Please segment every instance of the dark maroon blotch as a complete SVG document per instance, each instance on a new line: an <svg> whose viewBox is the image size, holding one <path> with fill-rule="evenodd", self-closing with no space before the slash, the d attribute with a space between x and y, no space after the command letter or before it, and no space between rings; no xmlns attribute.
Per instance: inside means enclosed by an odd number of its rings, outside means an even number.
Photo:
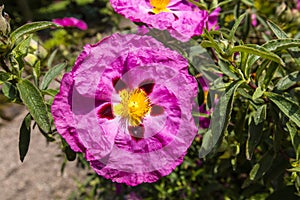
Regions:
<svg viewBox="0 0 300 200"><path fill-rule="evenodd" d="M114 117L112 110L112 105L109 103L105 103L107 104L102 105L98 111L98 117L101 118L105 118L110 120L115 118Z"/></svg>
<svg viewBox="0 0 300 200"><path fill-rule="evenodd" d="M160 115L164 113L164 108L162 106L156 105L155 104L151 106L151 110L150 115L152 116L156 116Z"/></svg>
<svg viewBox="0 0 300 200"><path fill-rule="evenodd" d="M154 80L150 79L146 80L143 81L143 82L139 84L139 88L145 91L147 95L151 94L151 93L153 89L155 84Z"/></svg>
<svg viewBox="0 0 300 200"><path fill-rule="evenodd" d="M138 126L128 126L128 130L133 140L134 139L136 141L138 141L142 139L143 139L145 130L144 126L141 124Z"/></svg>
<svg viewBox="0 0 300 200"><path fill-rule="evenodd" d="M112 84L113 82L113 87L114 87L117 93L122 90L127 88L127 86L125 82L121 79L119 78L121 77L115 77L114 79L113 77Z"/></svg>

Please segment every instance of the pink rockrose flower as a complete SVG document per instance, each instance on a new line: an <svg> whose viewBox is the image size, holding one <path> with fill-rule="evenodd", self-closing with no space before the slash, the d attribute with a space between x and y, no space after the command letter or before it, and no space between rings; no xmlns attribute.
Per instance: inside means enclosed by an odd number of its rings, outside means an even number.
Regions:
<svg viewBox="0 0 300 200"><path fill-rule="evenodd" d="M300 0L298 0L297 4L297 8L300 12Z"/></svg>
<svg viewBox="0 0 300 200"><path fill-rule="evenodd" d="M64 18L63 18L59 19L61 18L53 19L52 22L53 22L64 27L77 27L79 29L83 30L87 30L88 28L87 24L82 20L72 17L66 17Z"/></svg>
<svg viewBox="0 0 300 200"><path fill-rule="evenodd" d="M205 10L201 10L196 6L186 0L110 0L112 6L116 12L124 16L134 22L141 22L147 24L151 28L155 28L161 30L168 30L171 35L176 38L184 42L188 41L191 37L196 36L202 34L204 27L209 29L217 24L217 17L220 7L214 12L209 20L209 13Z"/></svg>
<svg viewBox="0 0 300 200"><path fill-rule="evenodd" d="M188 61L177 52L167 48L161 43L149 36L114 34L93 45L86 45L83 52L78 57L72 70L64 75L61 84L60 91L55 97L51 110L57 130L67 142L74 151L83 153L93 169L100 175L113 181L133 186L146 182L150 183L156 181L161 177L170 174L182 161L197 132L197 123L191 114L197 94L197 81L188 72Z"/></svg>

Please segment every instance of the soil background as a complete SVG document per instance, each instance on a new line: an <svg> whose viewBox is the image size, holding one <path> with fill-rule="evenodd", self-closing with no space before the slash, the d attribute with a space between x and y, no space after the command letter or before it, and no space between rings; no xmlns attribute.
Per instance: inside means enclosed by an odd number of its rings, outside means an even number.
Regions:
<svg viewBox="0 0 300 200"><path fill-rule="evenodd" d="M76 181L82 182L85 177L86 171L76 167L76 161L70 162L67 163L63 174L61 174L61 168L64 158L59 146L59 143L47 143L45 137L37 130L33 130L31 134L31 139L28 153L23 163L19 159L18 140L19 142L19 130L21 123L27 112L24 107L18 107L18 114L13 120L7 121L0 118L0 191L0 200L50 200L67 199L77 188ZM14 112L17 108L13 108Z"/></svg>

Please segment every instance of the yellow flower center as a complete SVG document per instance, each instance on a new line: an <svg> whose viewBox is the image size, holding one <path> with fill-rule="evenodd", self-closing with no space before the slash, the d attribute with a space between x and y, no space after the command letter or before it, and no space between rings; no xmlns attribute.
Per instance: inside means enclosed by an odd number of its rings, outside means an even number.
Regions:
<svg viewBox="0 0 300 200"><path fill-rule="evenodd" d="M153 10L152 8L153 13L157 14L161 12L169 12L169 8L168 10L167 7L170 2L170 0L150 0L150 3L152 7L153 5Z"/></svg>
<svg viewBox="0 0 300 200"><path fill-rule="evenodd" d="M149 98L147 96L146 92L143 90L138 88L130 92L124 89L119 92L120 98L121 98L121 102L113 107L114 114L117 115L121 116L123 118L128 119L130 125L132 126L136 126L140 125L142 120L146 114L150 111L151 105Z"/></svg>

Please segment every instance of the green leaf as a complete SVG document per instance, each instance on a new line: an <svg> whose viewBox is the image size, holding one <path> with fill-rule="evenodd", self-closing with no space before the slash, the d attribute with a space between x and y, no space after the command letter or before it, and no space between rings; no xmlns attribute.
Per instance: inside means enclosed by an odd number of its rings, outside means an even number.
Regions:
<svg viewBox="0 0 300 200"><path fill-rule="evenodd" d="M270 40L261 46L273 52L279 51L290 48L295 47L299 47L300 45L300 40L298 39L292 39L286 38L282 39Z"/></svg>
<svg viewBox="0 0 300 200"><path fill-rule="evenodd" d="M69 162L70 161L74 161L76 158L76 153L71 149L69 145L68 144L65 148L65 151L64 149L67 158Z"/></svg>
<svg viewBox="0 0 300 200"><path fill-rule="evenodd" d="M225 0L221 2L220 2L217 4L212 5L210 9L208 10L212 11L219 7L223 7L222 6L227 4L233 1L234 0Z"/></svg>
<svg viewBox="0 0 300 200"><path fill-rule="evenodd" d="M251 160L256 147L260 143L263 133L263 122L256 124L253 118L249 118L249 122L248 137L246 144L246 158L249 160Z"/></svg>
<svg viewBox="0 0 300 200"><path fill-rule="evenodd" d="M219 59L218 64L220 67L221 71L229 77L235 79L233 80L238 80L239 78L234 72L235 70L232 65L229 64L223 61L221 60L223 59Z"/></svg>
<svg viewBox="0 0 300 200"><path fill-rule="evenodd" d="M205 41L205 40L201 42L201 46L204 48L208 48L209 47L214 49L219 53L222 55L224 54L224 52L215 41Z"/></svg>
<svg viewBox="0 0 300 200"><path fill-rule="evenodd" d="M46 89L48 90L43 90L41 91L43 95L48 95L53 97L56 96L59 91L60 90L50 89Z"/></svg>
<svg viewBox="0 0 300 200"><path fill-rule="evenodd" d="M242 0L242 2L248 6L252 7L254 4L255 3L251 0Z"/></svg>
<svg viewBox="0 0 300 200"><path fill-rule="evenodd" d="M40 74L40 61L39 60L34 64L33 69L33 74L35 85L38 85L39 84Z"/></svg>
<svg viewBox="0 0 300 200"><path fill-rule="evenodd" d="M59 75L66 66L68 64L64 63L60 63L62 64L58 64L49 70L45 75L40 86L40 89L44 90L47 89L47 88L53 79Z"/></svg>
<svg viewBox="0 0 300 200"><path fill-rule="evenodd" d="M5 96L11 101L15 102L19 102L19 94L17 88L12 83L8 82L4 82L3 86L2 87L2 91L4 95Z"/></svg>
<svg viewBox="0 0 300 200"><path fill-rule="evenodd" d="M274 23L271 21L267 21L267 23L270 28L276 36L276 37L281 39L284 38L288 38L288 35L279 27Z"/></svg>
<svg viewBox="0 0 300 200"><path fill-rule="evenodd" d="M249 70L247 68L248 64L247 66L248 57L249 59L249 54L245 52L241 52L240 55L241 53L241 58L240 67L246 78L247 80L249 77L249 72L248 74Z"/></svg>
<svg viewBox="0 0 300 200"><path fill-rule="evenodd" d="M251 45L246 46L244 45L239 45L241 46L236 46L230 49L230 55L231 55L235 52L244 52L258 56L263 58L268 59L280 64L280 65L285 66L285 64L281 58L275 54L271 52L268 51L268 50L258 46L255 46L255 49L254 46L254 45L249 46Z"/></svg>
<svg viewBox="0 0 300 200"><path fill-rule="evenodd" d="M273 77L279 66L277 63L271 62L265 70L266 70L266 74L263 80L260 80L258 81L264 83L260 85L262 86L261 87L265 89L269 86L270 83L273 78Z"/></svg>
<svg viewBox="0 0 300 200"><path fill-rule="evenodd" d="M214 110L211 121L211 129L210 127L211 132L207 132L207 136L204 135L204 139L206 137L204 144L200 149L199 152L199 157L203 157L209 153L213 148L216 144L221 136L223 135L227 128L229 122L233 104L233 99L236 89L244 82L242 81L235 81L230 84L226 89L225 93L220 97L219 101Z"/></svg>
<svg viewBox="0 0 300 200"><path fill-rule="evenodd" d="M21 80L17 85L20 95L21 99L28 109L31 115L36 122L39 126L45 133L49 133L51 129L47 108L43 98L40 91L29 81L27 80Z"/></svg>
<svg viewBox="0 0 300 200"><path fill-rule="evenodd" d="M46 21L41 21L39 22L34 22L28 23L18 28L12 32L11 32L10 36L13 43L17 40L23 37L24 35L36 32L40 30L46 29L52 27L60 27L60 26L52 22Z"/></svg>
<svg viewBox="0 0 300 200"><path fill-rule="evenodd" d="M1 71L0 72L0 84L2 84L10 79L11 76L9 75L11 74Z"/></svg>
<svg viewBox="0 0 300 200"><path fill-rule="evenodd" d="M266 119L267 111L267 107L264 103L264 105L260 105L257 109L254 116L254 121L257 126L260 123L264 122Z"/></svg>
<svg viewBox="0 0 300 200"><path fill-rule="evenodd" d="M31 128L31 115L28 113L25 117L23 121L20 129L19 142L19 154L21 162L23 162L26 155L27 154L30 142Z"/></svg>
<svg viewBox="0 0 300 200"><path fill-rule="evenodd" d="M47 65L50 69L52 66L52 64L58 50L59 49L55 49L51 54L47 62Z"/></svg>
<svg viewBox="0 0 300 200"><path fill-rule="evenodd" d="M286 98L281 95L275 93L267 92L265 93L270 100L288 117L295 123L296 123L299 128L300 126L300 109L298 105L294 102L289 99Z"/></svg>
<svg viewBox="0 0 300 200"><path fill-rule="evenodd" d="M252 99L254 100L262 96L263 95L265 91L264 90L263 91L261 87L257 87L253 94Z"/></svg>
<svg viewBox="0 0 300 200"><path fill-rule="evenodd" d="M237 29L242 21L246 15L248 13L245 13L240 16L239 17L236 21L230 32L229 36L229 40L233 41L234 36Z"/></svg>
<svg viewBox="0 0 300 200"><path fill-rule="evenodd" d="M254 181L259 179L269 170L272 165L274 158L274 157L271 152L267 152L259 161L260 162L256 163L250 172L249 177L251 181Z"/></svg>
<svg viewBox="0 0 300 200"><path fill-rule="evenodd" d="M289 131L289 132L291 139L292 144L294 149L296 153L296 160L299 160L300 152L300 136L299 132L300 133L296 126L295 127L294 123L288 122L286 124Z"/></svg>
<svg viewBox="0 0 300 200"><path fill-rule="evenodd" d="M299 71L295 71L291 73L284 77L279 80L275 86L276 89L279 90L286 90L296 84L300 81L300 73Z"/></svg>

